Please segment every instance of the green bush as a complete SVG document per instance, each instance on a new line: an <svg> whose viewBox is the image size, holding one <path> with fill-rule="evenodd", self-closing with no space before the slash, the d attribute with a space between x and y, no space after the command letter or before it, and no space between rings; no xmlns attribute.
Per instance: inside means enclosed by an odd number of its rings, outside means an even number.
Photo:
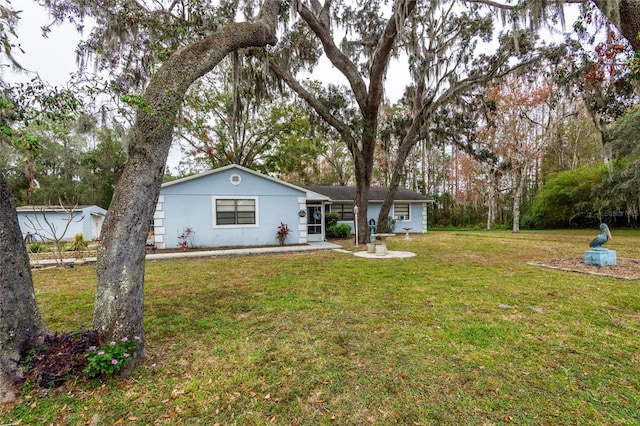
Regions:
<svg viewBox="0 0 640 426"><path fill-rule="evenodd" d="M338 224L331 226L326 229L326 236L329 238L344 238L349 235L351 230L351 226L347 224Z"/></svg>
<svg viewBox="0 0 640 426"><path fill-rule="evenodd" d="M91 346L87 353L87 357L88 365L84 371L91 378L103 375L111 375L119 371L126 366L136 348L140 339L137 335L134 339L129 339L125 337L117 341L112 341L99 347L97 346Z"/></svg>
<svg viewBox="0 0 640 426"><path fill-rule="evenodd" d="M331 212L326 214L325 218L326 228L330 228L338 224L339 214L336 212Z"/></svg>
<svg viewBox="0 0 640 426"><path fill-rule="evenodd" d="M553 228L591 225L597 222L598 213L596 205L596 194L591 190L600 184L606 174L606 169L600 164L599 166L587 166L559 173L553 178L539 191L527 216L523 217L523 225L536 228Z"/></svg>
<svg viewBox="0 0 640 426"><path fill-rule="evenodd" d="M88 242L84 240L84 236L83 233L79 232L74 235L74 241L69 245L66 248L67 251L77 251L86 249L88 245Z"/></svg>
<svg viewBox="0 0 640 426"><path fill-rule="evenodd" d="M37 243L32 243L28 245L28 248L31 253L38 253L49 252L50 248L45 244L36 242Z"/></svg>

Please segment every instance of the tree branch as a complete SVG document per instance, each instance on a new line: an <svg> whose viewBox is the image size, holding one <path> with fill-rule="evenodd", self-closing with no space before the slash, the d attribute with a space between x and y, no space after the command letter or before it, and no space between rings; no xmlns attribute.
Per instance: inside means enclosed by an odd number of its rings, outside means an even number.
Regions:
<svg viewBox="0 0 640 426"><path fill-rule="evenodd" d="M366 84L356 66L336 45L331 35L330 29L324 26L313 12L300 2L298 9L298 13L320 40L322 44L325 53L332 63L348 80L361 111L365 110L367 102L367 94L368 92Z"/></svg>
<svg viewBox="0 0 640 426"><path fill-rule="evenodd" d="M354 138L348 125L337 118L332 114L327 107L308 91L292 76L274 61L269 60L268 65L271 71L304 100L330 125L336 129L348 146L351 152L355 146Z"/></svg>
<svg viewBox="0 0 640 426"><path fill-rule="evenodd" d="M369 95L367 105L368 111L377 112L382 97L383 89L382 81L384 77L389 60L390 55L398 34L398 24L402 25L406 19L410 16L416 6L416 0L402 0L396 4L395 11L388 21L377 46L371 61Z"/></svg>
<svg viewBox="0 0 640 426"><path fill-rule="evenodd" d="M497 1L489 0L467 0L471 3L475 3L482 4L496 8L507 10L516 10L521 8L519 5L501 3ZM582 4L586 3L591 0L557 0L556 3L557 5L566 4Z"/></svg>

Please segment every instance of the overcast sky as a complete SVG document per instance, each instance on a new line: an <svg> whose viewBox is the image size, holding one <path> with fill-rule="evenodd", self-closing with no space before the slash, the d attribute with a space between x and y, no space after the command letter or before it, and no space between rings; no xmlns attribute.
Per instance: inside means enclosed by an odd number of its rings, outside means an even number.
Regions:
<svg viewBox="0 0 640 426"><path fill-rule="evenodd" d="M43 80L55 85L64 85L68 82L70 75L76 71L76 60L75 49L82 35L70 24L52 26L48 38L42 38L41 27L51 22L46 10L33 1L29 0L20 0L20 5L15 7L22 11L18 29L19 43L25 54L15 50L15 58L27 69L38 73ZM394 102L401 96L405 86L410 79L407 67L392 61L389 71L389 84L387 96ZM334 70L328 60L323 60L313 75L313 78L337 83L341 82L346 83L346 79L338 72ZM28 80L35 74L27 74L19 76L5 75L9 81Z"/></svg>
<svg viewBox="0 0 640 426"><path fill-rule="evenodd" d="M14 3L14 7L18 10L22 10L17 32L19 37L18 41L24 53L22 53L17 49L13 49L14 56L21 64L25 68L33 72L22 75L12 75L15 73L9 73L4 76L11 81L32 79L37 72L42 79L54 85L65 85L76 68L75 48L81 37L72 25L53 26L48 38L43 38L41 28L51 22L45 9L30 0L20 0L18 4Z"/></svg>

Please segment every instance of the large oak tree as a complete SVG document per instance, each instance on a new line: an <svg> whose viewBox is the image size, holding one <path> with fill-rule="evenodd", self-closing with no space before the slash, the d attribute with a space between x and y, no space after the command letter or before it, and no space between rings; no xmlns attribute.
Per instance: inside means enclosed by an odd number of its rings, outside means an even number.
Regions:
<svg viewBox="0 0 640 426"><path fill-rule="evenodd" d="M187 40L165 47L166 58L156 54L156 60L163 59L162 64L151 76L142 96L129 95L128 100L138 108L129 146L129 158L116 190L105 221L98 255L96 300L94 314L94 327L112 339L127 336L139 336L140 343L134 355L135 361L145 354L143 317L145 240L154 211L178 113L185 94L193 82L210 71L230 52L238 48L276 43L276 26L280 3L276 0L267 0L255 22L239 23L226 21L222 24L201 27ZM3 257L0 315L0 394L2 401L14 399L14 378L18 375L20 359L24 351L44 329L35 300L28 258L17 220L12 198L5 179L1 175L0 246ZM141 19L149 18L139 3L124 2L80 3L81 8L69 8L71 2L51 0L48 4L58 19L78 15L111 16L113 20L104 22L92 36L101 35L103 43L112 34L108 29L123 23L118 21L123 18L130 28L120 29L124 34ZM118 62L120 74L114 85L119 91L143 83L139 68ZM3 135L11 132L3 110ZM143 54L139 59L143 62L150 59ZM126 373L136 365L132 361ZM106 48L102 53L114 53ZM133 42L128 48L136 49ZM122 10L129 10L123 17ZM147 70L153 67L147 62Z"/></svg>
<svg viewBox="0 0 640 426"><path fill-rule="evenodd" d="M110 338L139 336L142 342L136 354L138 358L144 354L143 304L144 298L144 263L146 238L154 212L180 106L187 91L194 82L212 69L230 52L238 48L276 43L275 30L279 5L277 1L269 0L263 6L260 19L253 23L227 23L173 53L152 76L141 98L131 136L128 161L115 193L103 226L102 239L98 252L96 301L94 312L94 327Z"/></svg>
<svg viewBox="0 0 640 426"><path fill-rule="evenodd" d="M515 19L533 23L528 33L514 25L506 30L491 47L488 43L495 35L496 7L500 10L501 2L485 1L442 1L424 2L397 0L386 8L378 2L370 1L357 2L325 0L324 5L314 0L291 2L299 19L282 38L278 48L270 52L269 68L315 110L318 115L337 131L353 158L357 191L355 202L359 207L358 215L359 231L362 240L366 239L368 194L373 177L375 152L381 139L380 122L387 78L397 79L386 74L391 60L404 53L410 71L409 88L409 115L406 129L396 152L388 194L378 217L379 231L388 231L385 227L407 158L416 144L423 139L433 116L437 114L447 114L447 106L466 101L462 96L469 95L478 86L486 84L513 69L532 64L538 47L534 42L538 22L561 12L562 1L543 2L530 7L524 4L505 3L505 20ZM301 63L314 67L322 51L346 82L348 108L337 108L308 87L296 71L302 68ZM476 53L494 49L491 54Z"/></svg>
<svg viewBox="0 0 640 426"><path fill-rule="evenodd" d="M12 195L9 190L4 174L0 170L0 254L0 322L0 402L12 401L15 397L15 386L23 376L21 369L21 358L44 332L44 327L35 296L32 279L29 259L18 222Z"/></svg>

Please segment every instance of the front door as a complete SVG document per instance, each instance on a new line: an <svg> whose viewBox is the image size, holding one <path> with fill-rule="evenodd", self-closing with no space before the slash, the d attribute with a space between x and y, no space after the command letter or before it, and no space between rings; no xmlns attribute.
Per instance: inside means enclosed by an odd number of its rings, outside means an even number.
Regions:
<svg viewBox="0 0 640 426"><path fill-rule="evenodd" d="M323 241L323 214L321 205L307 205L307 241L312 242Z"/></svg>

